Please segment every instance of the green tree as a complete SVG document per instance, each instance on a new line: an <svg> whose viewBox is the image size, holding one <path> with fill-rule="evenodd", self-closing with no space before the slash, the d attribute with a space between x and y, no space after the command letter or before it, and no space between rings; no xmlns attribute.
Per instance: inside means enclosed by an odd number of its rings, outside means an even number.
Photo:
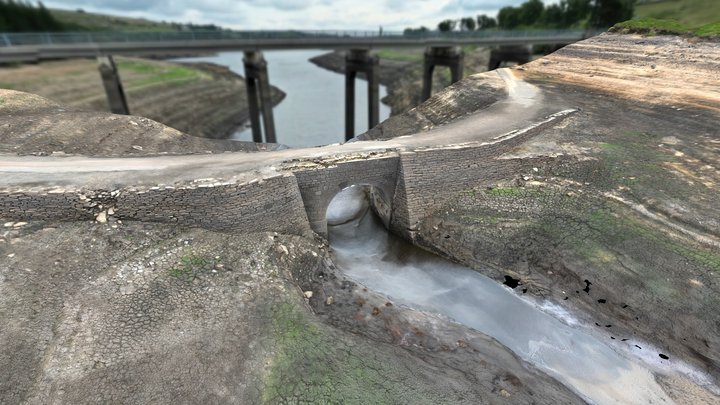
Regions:
<svg viewBox="0 0 720 405"><path fill-rule="evenodd" d="M529 0L524 3L520 5L520 9L519 14L520 25L529 26L533 25L540 19L543 12L544 6L543 2L540 0Z"/></svg>
<svg viewBox="0 0 720 405"><path fill-rule="evenodd" d="M498 26L503 29L510 30L515 28L520 25L520 9L511 6L507 6L500 9L497 16Z"/></svg>
<svg viewBox="0 0 720 405"><path fill-rule="evenodd" d="M617 23L631 19L634 13L634 8L635 0L595 0L591 15L590 22L593 27L604 28L610 27Z"/></svg>
<svg viewBox="0 0 720 405"><path fill-rule="evenodd" d="M591 10L591 0L563 0L561 3L564 9L564 16L563 27L569 27L587 19Z"/></svg>
<svg viewBox="0 0 720 405"><path fill-rule="evenodd" d="M42 3L38 3L37 8L27 1L4 0L0 0L0 31L9 32L27 32L50 31L61 31L63 27L52 15L45 7Z"/></svg>
<svg viewBox="0 0 720 405"><path fill-rule="evenodd" d="M543 12L540 20L541 24L545 27L556 28L561 28L565 26L565 11L562 4L553 4L546 7Z"/></svg>
<svg viewBox="0 0 720 405"><path fill-rule="evenodd" d="M442 32L449 32L454 30L456 26L457 22L457 21L449 19L442 21L438 24L438 30Z"/></svg>
<svg viewBox="0 0 720 405"><path fill-rule="evenodd" d="M468 18L462 18L460 21L460 27L462 31L474 31L476 27L476 23L475 19L471 17L466 17Z"/></svg>
<svg viewBox="0 0 720 405"><path fill-rule="evenodd" d="M497 21L495 18L482 14L484 15L478 15L477 18L477 28L478 30L482 30L494 28L497 26Z"/></svg>

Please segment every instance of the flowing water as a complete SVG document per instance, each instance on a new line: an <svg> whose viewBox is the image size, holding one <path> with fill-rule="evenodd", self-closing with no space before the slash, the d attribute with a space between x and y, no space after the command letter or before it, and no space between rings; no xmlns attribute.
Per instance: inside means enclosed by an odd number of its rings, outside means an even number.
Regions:
<svg viewBox="0 0 720 405"><path fill-rule="evenodd" d="M653 374L639 359L623 354L585 331L566 313L562 320L542 309L542 305L516 295L512 290L470 269L454 264L416 248L390 235L366 206L364 189L352 186L337 195L328 209L329 237L337 265L348 277L409 307L440 313L454 320L493 337L524 359L559 380L589 402L599 404L669 404L673 402L656 382Z"/></svg>
<svg viewBox="0 0 720 405"><path fill-rule="evenodd" d="M291 51L265 51L264 55L268 65L269 82L286 93L286 98L273 109L278 142L293 147L305 147L344 142L344 113L345 81L344 76L321 68L311 63L309 59L327 52L320 50L295 50ZM201 61L227 66L233 71L244 76L243 52L225 52L212 56L177 59L180 61L196 62ZM356 80L356 98L355 129L356 135L367 131L367 83L363 80ZM242 128L231 139L252 141L250 128ZM380 122L389 117L390 108L380 102ZM385 86L380 86L380 99L387 94Z"/></svg>

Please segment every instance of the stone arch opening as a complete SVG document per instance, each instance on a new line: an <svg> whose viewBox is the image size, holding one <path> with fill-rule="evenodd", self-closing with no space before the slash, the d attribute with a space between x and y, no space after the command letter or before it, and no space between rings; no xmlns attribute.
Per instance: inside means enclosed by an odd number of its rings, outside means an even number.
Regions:
<svg viewBox="0 0 720 405"><path fill-rule="evenodd" d="M379 217L387 228L390 222L392 203L392 195L381 186L363 183L351 184L348 183L339 185L339 190L331 196L326 203L324 208L325 232L327 236L327 225L337 225L351 221L363 215L369 210Z"/></svg>

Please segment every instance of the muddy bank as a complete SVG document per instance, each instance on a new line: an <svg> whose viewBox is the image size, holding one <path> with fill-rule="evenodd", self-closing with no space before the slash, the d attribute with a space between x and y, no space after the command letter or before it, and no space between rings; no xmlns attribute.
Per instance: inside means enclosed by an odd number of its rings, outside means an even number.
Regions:
<svg viewBox="0 0 720 405"><path fill-rule="evenodd" d="M248 142L210 139L189 135L144 117L118 115L79 110L60 105L39 96L8 90L0 90L0 153L43 156L52 155L121 156L179 155L199 153L221 153L227 151L239 151L252 152L278 150L286 147L278 144L259 144Z"/></svg>
<svg viewBox="0 0 720 405"><path fill-rule="evenodd" d="M505 348L485 336L432 315L393 306L386 298L369 292L337 277L325 244L316 239L274 234L229 235L200 229L186 230L170 225L111 221L107 223L31 223L5 226L0 241L0 309L5 327L0 330L0 343L9 350L0 351L0 401L10 403L26 402L91 403L112 401L172 403L180 401L234 403L278 403L325 400L334 403L478 403L533 402L570 404L583 402L547 376L530 369Z"/></svg>
<svg viewBox="0 0 720 405"><path fill-rule="evenodd" d="M405 58L410 60L397 60L380 57L380 68L379 79L381 84L387 87L388 95L382 99L382 102L390 106L392 116L401 114L419 105L421 101L422 79L422 57L424 48L397 50L401 53L400 58ZM486 71L489 60L489 49L485 48L466 49L464 63L465 75ZM311 62L323 68L339 73L344 73L345 65L345 54L340 51L335 51L310 59ZM450 83L449 71L443 67L438 67L435 71L433 77L433 92L436 93L447 87ZM364 77L361 73L358 77Z"/></svg>
<svg viewBox="0 0 720 405"><path fill-rule="evenodd" d="M501 282L508 281L521 292L541 297L581 317L596 333L660 367L682 368L685 361L716 379L720 376L720 332L718 275L720 270L720 222L718 154L718 122L717 43L682 38L605 35L567 47L549 57L515 69L543 92L545 103L581 109L562 125L541 131L535 138L498 157L487 169L505 174L500 181L482 182L483 168L478 169L478 186L461 193L418 224L414 241L423 247L480 270ZM594 55L593 66L587 67L587 53ZM677 402L688 402L678 393ZM704 55L702 61L690 55ZM718 399L711 395L708 403Z"/></svg>
<svg viewBox="0 0 720 405"><path fill-rule="evenodd" d="M116 61L127 96L131 114L148 118L194 136L218 139L226 138L248 122L248 109L245 85L243 78L225 67L206 63L184 64L144 59L117 57ZM95 60L76 59L0 68L0 88L23 91L39 95L75 109L104 112L109 110ZM273 100L277 105L283 98L285 93L273 86Z"/></svg>

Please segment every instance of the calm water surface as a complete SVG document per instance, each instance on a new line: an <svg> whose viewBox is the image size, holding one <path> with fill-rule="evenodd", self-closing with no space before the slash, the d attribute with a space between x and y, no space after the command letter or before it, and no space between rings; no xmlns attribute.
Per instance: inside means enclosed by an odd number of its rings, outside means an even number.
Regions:
<svg viewBox="0 0 720 405"><path fill-rule="evenodd" d="M327 52L323 50L294 50L292 51L270 51L264 52L268 65L270 83L286 93L286 97L274 110L274 115L278 142L293 147L302 147L344 142L344 76L321 68L311 63L309 59ZM213 56L179 59L183 61L203 61L227 66L236 73L244 76L243 52L226 52ZM363 80L356 80L356 134L364 133L368 128L367 121L367 83ZM249 127L238 131L232 138L240 140L253 140ZM380 121L389 117L390 107L380 103ZM385 86L380 86L380 98L387 94Z"/></svg>

